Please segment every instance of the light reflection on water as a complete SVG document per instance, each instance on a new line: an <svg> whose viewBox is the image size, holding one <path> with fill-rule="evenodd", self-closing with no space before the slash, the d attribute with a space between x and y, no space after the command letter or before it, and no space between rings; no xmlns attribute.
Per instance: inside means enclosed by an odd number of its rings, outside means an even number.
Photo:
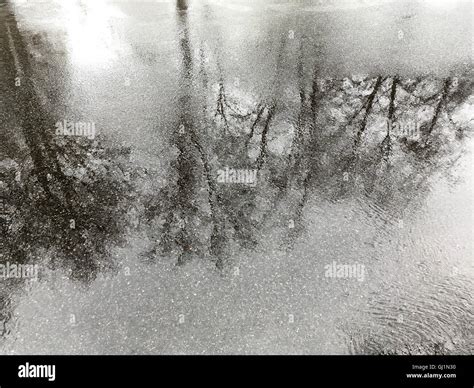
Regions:
<svg viewBox="0 0 474 388"><path fill-rule="evenodd" d="M96 122L101 134L97 143L88 144L98 165L85 164L105 180L81 186L60 174L50 187L59 200L55 204L28 202L17 230L28 230L28 221L39 233L16 234L14 257L41 258L43 279L26 287L8 285L2 299L6 330L2 347L5 353L461 353L472 353L468 323L472 322L472 190L470 126L461 131L442 116L426 149L411 139L393 137L387 142L385 123L395 76L400 78L396 104L399 114L413 115L423 104L432 118L442 95L426 104L408 96L410 90L427 98L449 82L450 98L445 101L457 123L472 117L472 86L466 50L464 3L451 7L451 18L428 20L446 8L385 2L354 14L347 11L313 10L309 2L299 9L284 2L274 4L239 2L233 8L191 3L188 11L177 11L172 3L100 3L65 3L54 10L68 22L62 32L51 33L47 21L28 24L28 15L44 11L18 4L17 9L30 50L39 54L32 69L48 96L67 95L60 106L37 107L37 116L48 110L47 123L64 114ZM260 169L259 184L253 189L238 185L218 186L214 173L225 166ZM367 270L366 281L324 278L324 265L333 262L364 264ZM61 192L78 197L78 237L71 238L61 225L70 220L71 204ZM81 153L75 144L60 139L57 154ZM363 115L374 87L379 88L365 126ZM50 50L62 46L66 49L45 67ZM343 125L359 108L361 113L350 126ZM452 75L459 76L460 88L452 87ZM33 32L40 32L41 39L34 44Z"/></svg>

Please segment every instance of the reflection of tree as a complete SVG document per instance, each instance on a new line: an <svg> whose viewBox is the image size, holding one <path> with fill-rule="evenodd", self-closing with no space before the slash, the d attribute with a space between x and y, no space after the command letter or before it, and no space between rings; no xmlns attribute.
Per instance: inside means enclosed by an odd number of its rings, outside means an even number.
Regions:
<svg viewBox="0 0 474 388"><path fill-rule="evenodd" d="M441 124L442 108L448 104L450 93L454 92L450 87L449 79L442 81L442 88L438 88L438 92L424 99L438 82L437 80L425 81L419 80L409 93L404 89L410 89L411 81L402 79L398 76L385 78L378 76L375 81L359 83L364 92L360 97L361 103L349 117L348 124L344 124L344 134L334 130L340 140L333 138L325 144L325 152L331 154L333 146L338 152L336 159L323 170L312 169L313 173L319 173L327 186L331 186L331 181L339 182L337 191L330 190L332 200L338 197L362 188L366 194L383 202L384 207L390 208L389 197L397 191L405 197L404 206L424 190L417 184L400 185L402 181L411 180L415 177L425 177L424 173L431 175L437 167L446 164L445 158L449 156L449 150L455 151L447 137L440 133L435 136L433 130L436 125L447 127L448 121L446 116ZM413 138L405 134L390 133L390 129L396 120L408 120L412 123L417 121L418 110L432 110L431 117L424 118L420 123L419 133ZM352 137L347 135L347 129L355 128L353 152L349 152L347 148L338 148L338 143L344 145ZM357 87L350 86L342 99L350 102ZM375 102L385 98L387 102L381 107L374 111ZM428 179L418 179L420 184L428 185ZM415 153L415 158L409 155L402 156L411 150ZM388 126L384 137L380 136L383 132L384 125ZM405 177L400 171L413 171ZM341 179L342 172L346 174L347 180ZM382 121L385 110L388 119ZM331 179L331 167L336 174ZM362 114L359 124L355 119ZM466 91L464 101L471 93ZM353 80L349 85L358 85ZM396 93L400 86L403 92ZM366 135L369 126L372 132ZM397 168L392 164L397 159ZM464 78L460 85L468 82ZM339 165L341 170L332 168ZM386 161L385 165L380 165L381 161ZM403 187L408 189L402 194ZM366 85L373 85L370 90ZM373 139L380 139L378 144ZM399 140L394 144L393 139Z"/></svg>
<svg viewBox="0 0 474 388"><path fill-rule="evenodd" d="M361 140L361 138L367 126L367 121L371 113L375 97L382 83L382 77L378 76L373 87L373 89L362 106L361 110L364 110L363 118L357 131L354 147L357 148Z"/></svg>
<svg viewBox="0 0 474 388"><path fill-rule="evenodd" d="M10 91L16 98L13 109L20 122L24 143L19 143L20 154L10 156L20 163L12 162L14 166L4 173L9 177L6 181L6 206L8 210L8 228L2 228L6 235L7 244L4 259L20 263L33 262L38 259L35 255L41 251L46 251L53 257L52 262L71 271L71 277L86 280L94 276L108 262L107 244L111 243L120 232L118 205L124 189L123 172L104 159L109 155L98 144L87 139L57 138L53 137L54 123L62 119L56 119L45 110L37 95L32 80L32 71L23 41L16 27L12 25L11 29L25 74L20 87ZM13 80L14 69L10 68L10 75ZM120 171L121 178L115 178ZM21 154L29 156L22 158Z"/></svg>
<svg viewBox="0 0 474 388"><path fill-rule="evenodd" d="M390 91L390 99L387 118L387 132L385 137L381 145L382 153L385 160L388 160L392 147L390 130L393 126L395 109L395 102L397 87L399 81L397 76L392 78L392 83Z"/></svg>
<svg viewBox="0 0 474 388"><path fill-rule="evenodd" d="M149 220L159 216L163 221L160 233L159 247L164 254L169 254L176 251L178 258L177 262L180 266L190 259L193 254L206 254L205 244L209 244L209 250L213 256L218 257L221 252L223 238L220 233L220 221L216 204L217 198L215 180L212 174L206 151L202 144L198 119L202 115L194 98L193 80L194 70L190 34L186 9L181 1L177 3L179 26L181 32L180 43L180 52L182 60L182 66L180 76L180 93L176 131L171 140L178 153L173 165L173 175L177 179L171 178L171 184L163 189L161 197L150 201L159 201L157 206L147 205L151 211L148 216ZM194 231L201 226L202 218L210 222L210 229L208 235L199 239ZM198 199L201 192L200 187L204 182L208 197L203 201ZM203 62L199 70L201 76L205 77ZM158 253L158 245L152 249L152 253ZM221 261L217 259L216 263L218 267L222 265ZM209 214L204 208L209 208ZM206 85L207 81L202 84Z"/></svg>
<svg viewBox="0 0 474 388"><path fill-rule="evenodd" d="M471 93L472 85L462 76L455 86L452 77L442 81L428 78L405 79L399 75L392 76L382 75L346 78L325 77L324 70L317 61L310 64L311 72L305 72L305 40L301 40L297 46L296 64L292 70L289 65L287 33L280 31L274 47L277 53L269 95L248 97L253 101L242 104L236 96L246 94L239 84L227 83L221 56L217 53L215 67L206 63L208 48L201 43L198 56L193 56L193 45L185 1L177 1L177 14L180 32L179 49L181 64L179 79L179 96L171 144L176 156L169 169L168 183L146 201L146 215L157 241L151 252L176 255L178 264L182 265L195 256L208 256L222 269L233 246L255 247L259 231L275 216L274 209L284 209L294 225L285 242L290 248L304 229L304 210L313 194L332 202L352 195L364 195L379 206L399 212L429 184L429 177L451 152L450 147L443 144L441 128L453 121L450 115ZM89 278L106 265L107 245L120 233L120 199L129 187L115 157L110 163L103 160L108 150L101 150L99 144L85 140L55 139L47 130L54 121L40 105L32 88L26 86L18 96L26 146L31 156L32 169L26 169L22 185L11 182L9 189L13 197L10 206L18 221L13 233L2 223L2 232L9 234L9 254L27 262L28 253L49 246L58 249L57 263L72 269L76 277ZM216 180L217 169L225 167L258 169L258 187L218 184ZM420 124L422 136L414 138L396 133L393 129L395 123L406 117L415 117L419 108L427 112ZM292 136L285 154L277 154L272 147L278 140L277 127L288 117L295 117ZM282 91L291 87L297 91L295 101L290 101ZM273 207L262 207L261 203L274 203ZM206 88L213 81L217 89ZM75 230L69 227L73 219Z"/></svg>
<svg viewBox="0 0 474 388"><path fill-rule="evenodd" d="M322 65L305 57L305 40L299 42L295 65L292 69L286 34L276 34L276 65L268 77L272 85L268 94L254 95L238 85L227 82L230 74L219 54L214 67L205 63L206 48L201 44L198 64L192 54L194 45L187 13L187 0L177 0L180 35L178 50L180 55L179 89L170 144L173 156L166 185L148 198L146 213L154 240L153 252L175 257L179 266L196 257L205 257L213 261L219 270L224 269L235 249L255 249L263 230L275 227L274 220L290 219L292 227L285 225L283 245L290 250L304 232L306 211L312 198L330 202L362 196L371 204L400 217L411 201L419 200L430 184L430 177L441 168L446 168L458 152L458 140L448 143L446 129L459 131L461 127L452 117L453 112L472 94L472 81L462 75L456 83L452 77L441 80L423 76L413 80L399 75L381 74L341 79L327 75ZM89 281L101 270L112 265L108 247L119 241L122 227L121 212L136 198L116 154L87 139L57 139L49 132L55 119L42 108L32 86L27 84L18 91L16 107L26 146L15 144L17 151L8 156L22 166L1 170L1 181L6 184L5 206L0 222L1 243L6 254L1 259L12 258L17 262L34 262L45 250L55 266L71 270L71 277ZM259 170L257 187L216 183L216 170L226 166ZM395 123L417 115L418 109L426 112L420 123L421 136L399 135L393 129ZM0 338L8 330L5 324L11 317L11 302L4 289L0 292ZM292 134L285 152L276 151L279 138L278 127L286 125L288 117L294 117ZM29 154L26 165L15 158L21 153ZM297 90L296 97L286 95L283 90L292 87ZM201 77L204 93L200 93L197 77ZM118 153L126 157L127 150L119 149ZM310 62L309 71L305 71L305 62ZM16 172L21 170L21 179L16 179ZM207 88L214 82L218 89Z"/></svg>
<svg viewBox="0 0 474 388"><path fill-rule="evenodd" d="M186 11L188 2L178 1L177 5L180 31L180 49L182 64L180 79L180 89L178 121L173 139L178 153L174 166L177 177L170 200L171 204L168 210L163 232L163 238L161 242L164 252L169 253L173 248L174 243L180 248L178 264L184 264L196 248L197 243L193 236L190 218L195 216L197 209L193 200L197 184L198 171L196 149L199 144L195 130L194 118L191 111L192 83L193 66L189 30ZM177 225L177 229L173 230L173 225Z"/></svg>
<svg viewBox="0 0 474 388"><path fill-rule="evenodd" d="M1 77L7 80L1 93L5 93L4 109L11 113L12 120L21 131L8 138L7 147L0 164L0 238L1 244L0 263L23 264L40 264L39 273L40 278L46 265L64 269L72 279L88 281L94 278L100 270L111 267L112 263L109 248L110 244L119 242L121 231L121 202L128 187L123 170L112 150L103 148L98 141L93 141L83 138L60 138L53 135L54 123L66 117L53 117L37 94L36 86L33 82L33 70L23 37L19 32L15 23L11 22L9 26L22 69L21 85L15 88L13 81L17 74L12 57L4 57ZM8 324L12 316L12 305L11 296L17 288L24 286L25 279L11 278L1 280L0 297L0 337L6 336L9 330ZM58 80L53 94L55 98L48 99L59 112L63 110L61 106L67 99L59 86L62 81ZM5 23L0 24L0 35L6 38ZM119 157L126 156L127 150L118 149ZM36 38L34 44L45 44ZM8 55L9 50L2 50Z"/></svg>
<svg viewBox="0 0 474 388"><path fill-rule="evenodd" d="M274 209L284 209L293 224L285 243L290 247L303 231L305 206L313 194L330 201L360 194L400 217L405 207L423 193L431 175L442 165L447 166L446 158L454 154L455 149L443 143L436 128L446 126L453 108L449 103L459 89L464 89L463 98L457 97L457 106L469 96L472 88L466 88L466 77L453 89L451 81L422 77L413 80L397 75L379 75L345 78L325 77L323 68L316 62L311 63L311 73L305 72L305 39L296 44L297 53L293 76L288 77L287 32L281 31L277 34L275 74L268 78L273 82L268 96L251 96L252 102L241 103L236 96L246 94L241 85L226 83L225 67L219 52L222 42L218 29L213 30L216 40L213 64L203 59L212 44L206 43L206 50L200 47L200 66L193 66L191 40L186 11L178 7L181 36L180 50L183 61L180 77L180 100L177 126L183 130L173 138L177 156L169 181L173 183L164 188L149 219L160 219L159 240L165 254L178 248L178 264L185 263L193 254L208 255L222 268L231 247L236 243L245 247L256 246L258 232L275 217ZM215 178L217 169L225 167L254 168L260 172L257 188L218 184ZM273 130L288 117L294 117L294 130L286 155L275 154L271 146L278 134ZM398 122L416 118L420 109L426 113L420 124L420 136L410 136L393 130ZM286 101L281 91L293 87L297 91L298 101ZM202 77L205 96L200 96L199 83L193 80ZM262 202L273 203L273 207L261 208ZM208 82L217 86L212 90L206 87ZM205 6L207 18L213 14Z"/></svg>
<svg viewBox="0 0 474 388"><path fill-rule="evenodd" d="M163 253L168 254L177 250L178 264L183 264L194 254L209 254L218 268L222 268L226 255L226 247L230 235L247 245L252 239L251 231L255 222L251 220L253 192L245 187L231 189L217 186L215 177L217 164L210 162L208 152L214 148L217 157L223 166L250 166L245 148L255 132L257 125L262 124L260 147L257 165L261 168L265 159L267 142L266 138L275 109L276 99L268 104L261 104L254 110L249 113L243 113L245 109L236 109L228 98L219 53L217 55L217 107L213 117L203 117L198 108L194 81L194 70L190 35L187 14L178 4L178 12L179 28L181 32L180 51L183 61L180 77L180 94L177 132L172 141L178 152L173 171L176 182L163 189L164 198L160 196L158 206L147 206L152 212L147 216L152 221L156 216L163 221L160 230L159 245ZM255 121L246 142L241 142L241 137L229 130L229 120L234 120L239 125L248 120ZM195 231L203 219L210 222L203 236L198 237ZM207 81L211 78L205 72L201 53L201 64L198 74ZM224 125L224 131L218 131L219 123L212 120L216 116L220 117ZM200 124L204 120L211 120L205 132ZM203 148L204 139L214 145ZM200 195L203 189L207 191L206 201ZM157 247L153 247L152 253L157 253ZM238 157L237 149L243 153ZM240 204L235 206L236 200Z"/></svg>

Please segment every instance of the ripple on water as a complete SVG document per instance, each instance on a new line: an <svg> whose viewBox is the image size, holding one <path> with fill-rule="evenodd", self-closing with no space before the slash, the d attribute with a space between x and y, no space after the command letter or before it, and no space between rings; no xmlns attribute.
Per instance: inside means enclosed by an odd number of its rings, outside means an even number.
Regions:
<svg viewBox="0 0 474 388"><path fill-rule="evenodd" d="M474 319L472 291L472 283L468 278L457 277L444 279L436 282L401 287L401 284L393 284L383 293L378 292L371 295L360 322L344 329L348 339L348 351L352 354L472 354L474 349L472 323Z"/></svg>

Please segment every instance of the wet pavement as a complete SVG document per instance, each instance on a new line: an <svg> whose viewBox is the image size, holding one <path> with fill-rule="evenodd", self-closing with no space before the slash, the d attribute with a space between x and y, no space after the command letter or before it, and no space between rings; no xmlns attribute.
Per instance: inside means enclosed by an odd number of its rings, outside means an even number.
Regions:
<svg viewBox="0 0 474 388"><path fill-rule="evenodd" d="M0 0L0 197L0 265L0 353L5 354L212 354L216 353L409 354L473 354L473 149L472 4L461 1L236 1L62 1L40 2ZM7 276L6 265L37 266L38 276Z"/></svg>

